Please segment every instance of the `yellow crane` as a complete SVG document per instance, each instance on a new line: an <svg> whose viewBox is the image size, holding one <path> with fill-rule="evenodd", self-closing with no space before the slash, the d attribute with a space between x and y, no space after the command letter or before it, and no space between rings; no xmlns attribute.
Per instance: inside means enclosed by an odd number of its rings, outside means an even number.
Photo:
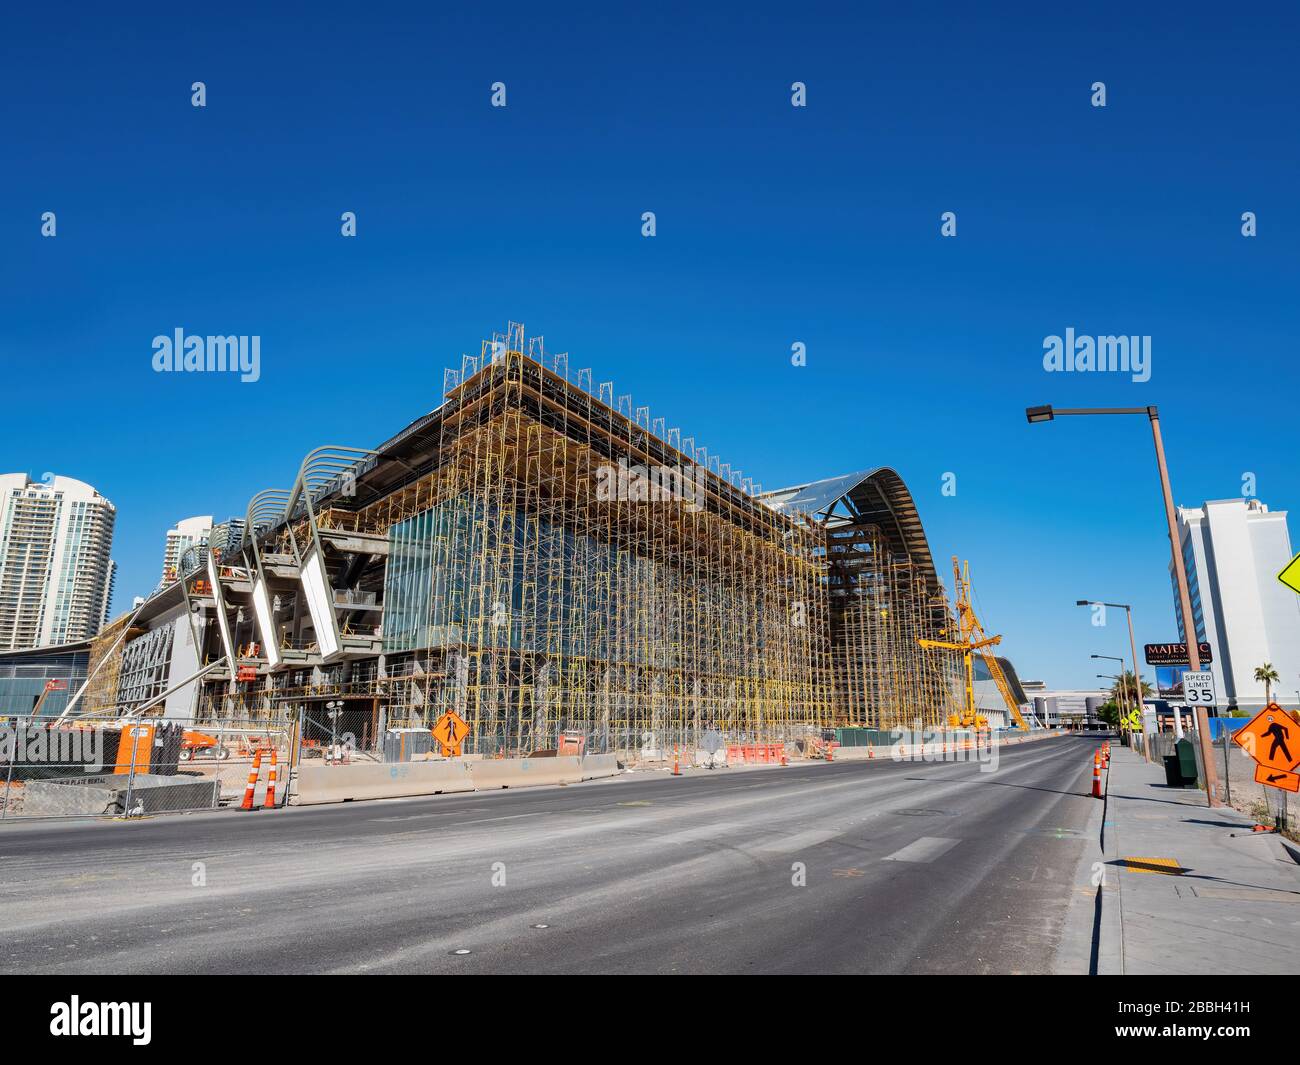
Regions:
<svg viewBox="0 0 1300 1065"><path fill-rule="evenodd" d="M982 657L1006 704L1008 711L1019 727L1027 730L1029 726L1013 696L1005 676L996 658L988 649L1000 643L1001 635L990 636L986 635L971 605L969 562L963 568L955 555L952 560L958 625L960 629L960 641L943 641L919 639L918 643L924 648L959 650L963 652L965 676L965 710L957 722L964 727L987 727L987 720L976 712L974 697L974 674L973 657L976 652Z"/></svg>

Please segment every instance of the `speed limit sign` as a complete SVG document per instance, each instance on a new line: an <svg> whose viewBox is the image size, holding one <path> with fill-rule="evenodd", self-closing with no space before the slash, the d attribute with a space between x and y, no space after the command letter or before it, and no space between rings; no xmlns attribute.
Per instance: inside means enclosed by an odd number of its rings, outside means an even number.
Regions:
<svg viewBox="0 0 1300 1065"><path fill-rule="evenodd" d="M1217 704L1213 676L1210 671L1189 672L1184 673L1183 680L1184 701L1186 705L1213 707Z"/></svg>

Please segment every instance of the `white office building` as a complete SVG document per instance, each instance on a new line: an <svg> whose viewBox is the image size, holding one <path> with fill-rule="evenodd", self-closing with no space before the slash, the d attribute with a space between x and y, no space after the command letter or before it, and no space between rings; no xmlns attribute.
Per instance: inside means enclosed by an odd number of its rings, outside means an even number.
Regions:
<svg viewBox="0 0 1300 1065"><path fill-rule="evenodd" d="M1097 711L1110 699L1110 692L1104 689L1048 689L1046 683L1040 680L1024 680L1023 690L1031 703L1032 712L1042 725L1051 728L1093 729L1102 727Z"/></svg>
<svg viewBox="0 0 1300 1065"><path fill-rule="evenodd" d="M193 546L207 547L213 527L213 516L196 516L180 520L166 535L161 583L166 583L176 578L179 560L184 551Z"/></svg>
<svg viewBox="0 0 1300 1065"><path fill-rule="evenodd" d="M1281 678L1273 684L1274 697L1287 704L1300 697L1300 597L1276 578L1291 559L1292 551L1284 510L1272 512L1256 498L1208 501L1201 508L1178 508L1178 525L1198 640L1210 643L1214 658L1209 667L1214 677L1220 708L1234 706L1247 711L1260 709L1265 703L1265 684L1254 679L1255 668L1270 662ZM1175 580L1173 587L1176 619L1180 641L1186 641Z"/></svg>
<svg viewBox="0 0 1300 1065"><path fill-rule="evenodd" d="M24 473L0 475L0 650L13 650L78 642L97 634L110 612L115 570L110 554L116 513L114 505L85 483L57 475L36 483Z"/></svg>

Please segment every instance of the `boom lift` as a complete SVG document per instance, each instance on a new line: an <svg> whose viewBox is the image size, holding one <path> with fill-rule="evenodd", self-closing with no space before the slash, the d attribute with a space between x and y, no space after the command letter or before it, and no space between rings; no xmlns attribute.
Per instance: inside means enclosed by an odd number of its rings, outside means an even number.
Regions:
<svg viewBox="0 0 1300 1065"><path fill-rule="evenodd" d="M987 728L987 720L976 711L974 696L974 675L973 656L977 652L984 661L1004 700L1011 716L1018 726L1026 730L1030 728L1012 694L1005 676L996 658L988 650L1001 642L1001 635L990 636L986 635L971 605L969 563L963 568L955 555L952 560L960 638L960 642L919 639L918 643L925 648L958 650L962 651L965 671L965 708L963 714L957 719L960 727Z"/></svg>
<svg viewBox="0 0 1300 1065"><path fill-rule="evenodd" d="M52 691L66 690L68 686L67 681L62 679L49 679L46 683L31 711L31 717L39 716L43 704Z"/></svg>

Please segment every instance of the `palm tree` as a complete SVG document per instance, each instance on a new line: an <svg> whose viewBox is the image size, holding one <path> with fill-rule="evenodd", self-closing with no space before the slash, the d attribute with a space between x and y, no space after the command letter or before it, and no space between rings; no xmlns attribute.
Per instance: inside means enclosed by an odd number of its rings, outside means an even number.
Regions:
<svg viewBox="0 0 1300 1065"><path fill-rule="evenodd" d="M1111 699L1121 706L1131 704L1137 683L1134 673L1130 671L1125 671L1120 679L1115 682L1110 691ZM1141 684L1141 696L1145 699L1152 694L1151 685L1144 681Z"/></svg>
<svg viewBox="0 0 1300 1065"><path fill-rule="evenodd" d="M1272 702L1271 695L1271 684L1280 680L1280 676L1271 663L1266 662L1254 669L1254 679L1265 684L1266 688L1266 704Z"/></svg>
<svg viewBox="0 0 1300 1065"><path fill-rule="evenodd" d="M1098 708L1097 713L1098 720L1112 728L1118 728L1121 715L1121 707L1113 700L1107 702Z"/></svg>

